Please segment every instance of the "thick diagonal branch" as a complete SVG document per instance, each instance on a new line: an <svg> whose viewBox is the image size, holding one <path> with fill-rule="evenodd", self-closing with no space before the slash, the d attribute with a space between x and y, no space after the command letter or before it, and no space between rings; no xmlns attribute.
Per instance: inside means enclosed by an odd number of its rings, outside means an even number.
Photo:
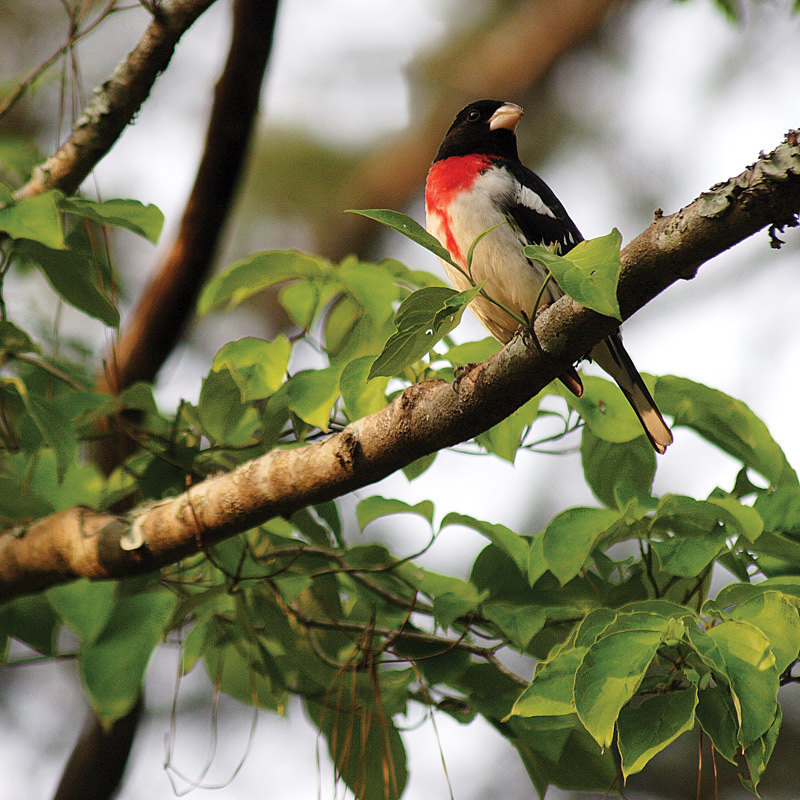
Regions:
<svg viewBox="0 0 800 800"><path fill-rule="evenodd" d="M349 425L343 432L305 447L273 451L228 473L204 481L177 497L142 507L121 518L83 509L73 509L52 515L22 530L10 531L0 537L0 598L6 599L78 577L103 578L119 577L156 569L278 515L288 515L304 506L327 500L376 481L424 455L474 437L514 411L614 329L619 324L564 297L537 318L536 333L544 352L526 346L520 337L464 376L457 385L429 380L406 389L389 407ZM786 142L735 178L718 185L675 214L658 218L623 251L623 270L617 292L625 318L629 316L678 279L692 276L699 265L766 226L795 223L800 209L800 132L792 131Z"/></svg>
<svg viewBox="0 0 800 800"><path fill-rule="evenodd" d="M94 97L75 124L70 135L54 155L34 170L31 179L15 193L17 200L29 198L50 189L58 189L67 194L73 194L93 168L111 148L147 98L158 75L167 67L177 43L183 34L215 0L173 0L157 7L158 11L134 49L118 66L110 78L97 89Z"/></svg>

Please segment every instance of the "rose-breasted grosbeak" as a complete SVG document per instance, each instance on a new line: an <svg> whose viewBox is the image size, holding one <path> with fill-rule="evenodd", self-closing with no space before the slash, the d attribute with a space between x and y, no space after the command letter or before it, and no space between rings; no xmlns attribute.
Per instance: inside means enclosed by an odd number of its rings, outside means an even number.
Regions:
<svg viewBox="0 0 800 800"><path fill-rule="evenodd" d="M515 129L524 112L518 105L485 99L467 106L458 114L445 137L427 177L425 197L427 228L466 272L466 255L477 236L498 224L474 249L471 271L475 284L485 281L486 294L523 318L535 314L534 304L548 271L525 256L522 248L528 244L555 245L557 252L564 254L584 238L550 188L538 176L523 165L518 156ZM652 397L624 347L618 330L592 349L589 355L615 380L635 411L656 451L663 453L673 437L659 412ZM518 322L486 298L479 296L470 303L474 314L495 338L506 344L518 330ZM467 277L443 260L442 266L456 289L464 290L472 286ZM551 303L564 293L551 278L543 293L543 303ZM582 388L574 369L561 377L564 383L578 395Z"/></svg>

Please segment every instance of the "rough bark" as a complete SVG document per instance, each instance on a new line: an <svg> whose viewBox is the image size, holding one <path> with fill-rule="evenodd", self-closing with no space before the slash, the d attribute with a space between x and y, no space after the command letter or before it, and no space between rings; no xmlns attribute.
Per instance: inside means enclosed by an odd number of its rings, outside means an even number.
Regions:
<svg viewBox="0 0 800 800"><path fill-rule="evenodd" d="M0 599L7 599L78 577L111 578L157 569L277 515L287 515L304 506L332 498L374 482L422 456L470 438L492 426L529 399L616 327L617 321L594 313L565 296L537 318L535 330L544 352L540 353L518 337L455 384L431 380L407 388L390 406L347 427L343 432L302 448L275 450L228 473L206 480L180 496L137 508L123 518L79 508L65 511L0 536ZM678 279L692 276L699 265L766 226L796 224L800 205L800 131L791 131L782 145L734 178L713 188L673 215L656 217L652 225L624 249L618 295L623 314L626 318Z"/></svg>

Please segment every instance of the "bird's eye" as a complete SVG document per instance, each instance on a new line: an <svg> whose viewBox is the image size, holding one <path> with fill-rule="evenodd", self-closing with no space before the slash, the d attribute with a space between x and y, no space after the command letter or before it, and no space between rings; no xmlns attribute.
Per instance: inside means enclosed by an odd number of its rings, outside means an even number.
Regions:
<svg viewBox="0 0 800 800"><path fill-rule="evenodd" d="M471 122L477 121L480 117L480 112L476 109L472 109L467 116L467 120Z"/></svg>

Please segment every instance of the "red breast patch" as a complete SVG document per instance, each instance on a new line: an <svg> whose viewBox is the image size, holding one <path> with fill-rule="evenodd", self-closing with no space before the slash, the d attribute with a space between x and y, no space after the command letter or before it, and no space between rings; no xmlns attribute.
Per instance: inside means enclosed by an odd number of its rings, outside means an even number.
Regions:
<svg viewBox="0 0 800 800"><path fill-rule="evenodd" d="M426 183L425 203L428 214L437 214L442 222L446 239L443 243L454 259L463 264L464 258L452 233L449 209L452 199L461 192L468 190L481 173L491 165L492 160L489 156L478 154L479 155L456 156L445 159L434 164L429 171Z"/></svg>

